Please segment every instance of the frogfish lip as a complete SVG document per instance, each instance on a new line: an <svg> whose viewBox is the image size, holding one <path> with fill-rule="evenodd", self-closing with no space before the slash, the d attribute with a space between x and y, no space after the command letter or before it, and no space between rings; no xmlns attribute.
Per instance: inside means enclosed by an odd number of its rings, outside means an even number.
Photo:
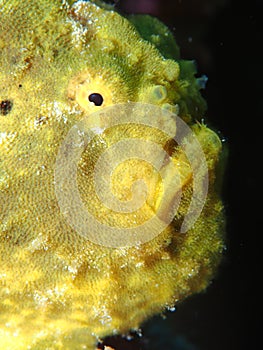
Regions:
<svg viewBox="0 0 263 350"><path fill-rule="evenodd" d="M180 155L174 158L164 149L167 140L174 138L178 145L192 131L179 117L155 105L142 103L127 103L110 106L89 115L72 127L60 147L56 161L55 178L55 190L60 209L68 222L78 234L98 244L111 247L130 246L148 241L154 238L164 230L172 221L180 204L182 189L191 177L198 188L198 177L192 174L199 169L193 164L192 172L188 167L176 165L183 160ZM198 141L191 135L192 139L190 148L183 145L184 149L191 156ZM204 188L203 198L197 197L204 200L206 193ZM191 213L192 217L194 222L196 217ZM201 152L198 157L203 157Z"/></svg>

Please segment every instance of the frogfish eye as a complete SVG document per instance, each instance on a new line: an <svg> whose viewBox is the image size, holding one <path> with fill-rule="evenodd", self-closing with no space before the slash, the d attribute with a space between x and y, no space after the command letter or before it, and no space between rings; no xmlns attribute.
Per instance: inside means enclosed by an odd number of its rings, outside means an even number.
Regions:
<svg viewBox="0 0 263 350"><path fill-rule="evenodd" d="M97 106L101 106L103 102L103 98L101 94L97 93L93 93L91 94L90 94L88 98L90 102L92 102Z"/></svg>

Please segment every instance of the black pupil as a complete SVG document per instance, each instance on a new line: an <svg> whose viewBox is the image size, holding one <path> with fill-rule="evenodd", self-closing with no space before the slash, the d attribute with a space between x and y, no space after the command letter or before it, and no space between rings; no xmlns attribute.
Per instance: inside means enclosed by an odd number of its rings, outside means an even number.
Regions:
<svg viewBox="0 0 263 350"><path fill-rule="evenodd" d="M101 106L103 102L103 98L102 95L101 95L98 93L93 93L89 95L89 101L94 103L97 106Z"/></svg>

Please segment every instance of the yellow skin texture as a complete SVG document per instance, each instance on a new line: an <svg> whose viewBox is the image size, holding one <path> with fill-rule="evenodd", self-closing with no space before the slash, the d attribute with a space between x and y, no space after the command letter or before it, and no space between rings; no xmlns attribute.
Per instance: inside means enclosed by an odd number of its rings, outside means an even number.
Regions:
<svg viewBox="0 0 263 350"><path fill-rule="evenodd" d="M223 226L222 205L214 184L217 165L221 150L221 142L215 133L202 124L194 123L195 118L203 116L204 104L199 93L192 63L173 61L171 52L166 54L162 40L171 35L161 23L153 21L155 30L160 29L161 35L155 34L150 41L144 40L131 22L110 9L90 2L69 3L52 0L32 0L25 2L14 0L0 0L0 101L11 100L13 105L9 114L0 113L0 349L94 349L98 339L107 335L127 332L138 327L148 318L192 294L206 288L217 267L223 246L222 237ZM153 240L135 247L111 248L94 244L74 231L66 221L59 208L54 189L54 168L58 149L72 126L86 116L104 107L129 101L152 103L176 112L191 126L204 150L209 171L209 192L203 212L193 227L185 234L179 234L179 223L187 209L191 196L191 169L182 153L160 133L141 127L124 131L121 127L102 136L93 142L81 159L78 181L87 207L98 215L99 206L89 179L99 154L118 139L140 135L144 139L151 140L165 146L179 166L183 185L183 199L176 217L170 226ZM129 191L121 192L124 184L129 189L134 179L145 175L148 184L158 180L157 174L148 175L151 169L133 160L128 168L132 169L132 176L121 167L113 179L113 189L122 199L129 200ZM138 218L138 223L150 215L161 194L157 188ZM99 107L88 101L89 93L99 92L105 100ZM125 226L127 222L113 213L110 217L111 223Z"/></svg>

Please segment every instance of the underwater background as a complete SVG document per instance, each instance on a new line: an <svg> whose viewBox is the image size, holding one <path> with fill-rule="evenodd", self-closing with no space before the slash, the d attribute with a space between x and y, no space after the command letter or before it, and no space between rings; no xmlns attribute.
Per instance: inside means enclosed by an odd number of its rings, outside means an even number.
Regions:
<svg viewBox="0 0 263 350"><path fill-rule="evenodd" d="M106 338L104 344L113 346L117 350L155 350L159 349L180 350L240 350L260 348L260 306L259 286L262 273L259 262L261 248L257 241L262 231L262 202L259 190L262 186L261 173L259 169L262 158L261 132L260 125L263 115L262 81L263 77L261 46L263 42L262 28L263 14L263 1L255 0L242 2L233 0L145 0L141 1L121 0L115 2L115 6L123 13L149 13L161 19L174 32L183 59L195 59L199 75L206 74L209 80L203 94L209 106L205 117L210 121L208 125L218 131L224 140L227 158L223 187L223 195L227 220L226 247L220 269L209 287L204 293L192 296L180 304L174 311L150 320L142 328L142 336L133 333L127 339L119 337Z"/></svg>

